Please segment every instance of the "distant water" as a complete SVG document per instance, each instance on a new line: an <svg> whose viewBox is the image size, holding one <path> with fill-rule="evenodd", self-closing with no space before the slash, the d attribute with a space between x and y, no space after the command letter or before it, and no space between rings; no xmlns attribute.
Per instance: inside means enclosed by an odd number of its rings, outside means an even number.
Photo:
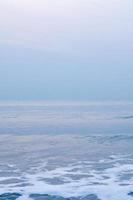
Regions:
<svg viewBox="0 0 133 200"><path fill-rule="evenodd" d="M133 102L62 102L29 102L25 103L9 102L1 102L0 105L0 200L78 200L133 200Z"/></svg>

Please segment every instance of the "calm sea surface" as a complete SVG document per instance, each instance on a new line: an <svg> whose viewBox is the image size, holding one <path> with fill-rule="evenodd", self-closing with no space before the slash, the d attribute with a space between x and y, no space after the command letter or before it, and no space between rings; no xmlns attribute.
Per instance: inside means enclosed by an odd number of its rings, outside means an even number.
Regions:
<svg viewBox="0 0 133 200"><path fill-rule="evenodd" d="M1 102L0 105L0 200L67 200L133 200L133 102Z"/></svg>

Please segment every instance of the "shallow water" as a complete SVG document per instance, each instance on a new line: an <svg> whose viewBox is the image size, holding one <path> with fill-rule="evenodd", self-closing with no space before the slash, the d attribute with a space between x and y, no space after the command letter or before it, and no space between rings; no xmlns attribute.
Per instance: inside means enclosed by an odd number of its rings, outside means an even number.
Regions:
<svg viewBox="0 0 133 200"><path fill-rule="evenodd" d="M133 116L133 102L87 102L83 103L75 102L57 102L53 103L41 102L32 102L22 103L10 102L6 103L4 102L0 104L0 200L25 200L29 199L42 200L49 200L53 199L62 200L68 199L73 200L128 200L133 199Z"/></svg>

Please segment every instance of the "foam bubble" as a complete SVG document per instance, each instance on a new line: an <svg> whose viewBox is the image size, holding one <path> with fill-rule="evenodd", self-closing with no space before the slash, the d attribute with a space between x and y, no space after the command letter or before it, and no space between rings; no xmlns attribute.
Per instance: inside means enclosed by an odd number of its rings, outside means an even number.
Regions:
<svg viewBox="0 0 133 200"><path fill-rule="evenodd" d="M97 195L99 199L104 200L131 200L132 198L128 193L132 192L133 176L132 178L133 172L133 163L122 163L126 158L125 156L121 157L121 156L118 157L112 156L113 160L109 158L98 162L99 163L81 162L71 164L65 167L56 167L55 169L49 170L46 167L46 163L39 164L41 165L36 168L35 166L32 170L32 173L22 173L19 178L23 180L25 185L21 187L19 183L2 184L2 181L6 181L8 177L1 177L0 180L1 182L0 193L13 192L17 192L23 195L18 200L30 200L30 194L43 194L56 195L65 197L69 197L74 196L74 197L85 196L91 194ZM100 169L94 168L97 164L101 166L108 164L110 164L109 166L99 170ZM13 177L10 177L11 180ZM128 160L131 161L131 159Z"/></svg>

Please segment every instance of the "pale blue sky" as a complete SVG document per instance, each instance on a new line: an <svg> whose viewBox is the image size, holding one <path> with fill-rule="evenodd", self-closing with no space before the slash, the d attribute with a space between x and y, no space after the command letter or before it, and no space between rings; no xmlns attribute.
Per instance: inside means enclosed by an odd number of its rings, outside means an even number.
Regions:
<svg viewBox="0 0 133 200"><path fill-rule="evenodd" d="M132 88L133 84L133 0L0 0L0 99L3 100L38 100L52 100L56 99L63 100L133 100Z"/></svg>

